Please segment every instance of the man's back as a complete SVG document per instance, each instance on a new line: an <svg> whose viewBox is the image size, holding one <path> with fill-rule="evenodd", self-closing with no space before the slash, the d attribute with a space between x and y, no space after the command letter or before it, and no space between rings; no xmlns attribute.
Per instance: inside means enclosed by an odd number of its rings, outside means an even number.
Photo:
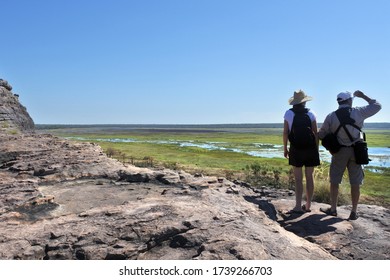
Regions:
<svg viewBox="0 0 390 280"><path fill-rule="evenodd" d="M364 120L374 115L381 110L381 104L375 100L371 100L367 106L357 107L352 107L352 108L348 105L339 105L339 109L342 108L351 108L350 117L355 121L355 125L362 129L364 124ZM330 132L335 132L339 126L340 122L335 112L335 111L327 116L319 132L319 138L322 139ZM340 129L337 136L340 144L347 146L351 146L355 142L361 139L359 130L353 126L347 125L347 128L351 135L354 140L352 143L344 129Z"/></svg>

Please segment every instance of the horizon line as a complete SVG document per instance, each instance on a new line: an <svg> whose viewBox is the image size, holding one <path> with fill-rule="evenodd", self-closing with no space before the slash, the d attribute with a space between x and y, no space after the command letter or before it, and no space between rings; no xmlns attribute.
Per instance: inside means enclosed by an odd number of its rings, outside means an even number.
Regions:
<svg viewBox="0 0 390 280"><path fill-rule="evenodd" d="M73 125L82 126L86 125L91 126L96 126L103 125L101 126L115 125L122 126L122 125L126 125L143 126L141 125L149 126L153 125L160 126L177 125L184 126L199 126L203 125L208 126L214 126L218 125L219 126L226 125L230 126L235 125L283 125L283 122L266 122L262 123L197 123L143 123L38 123L34 124L37 126L48 125ZM386 124L390 125L390 122L366 122L363 124ZM322 124L324 122L318 122L318 124Z"/></svg>

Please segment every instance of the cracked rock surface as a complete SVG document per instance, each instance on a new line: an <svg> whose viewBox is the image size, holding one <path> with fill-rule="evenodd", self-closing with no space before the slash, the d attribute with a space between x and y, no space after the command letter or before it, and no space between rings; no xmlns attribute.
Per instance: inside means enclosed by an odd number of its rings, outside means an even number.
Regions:
<svg viewBox="0 0 390 280"><path fill-rule="evenodd" d="M351 223L342 218L332 219L316 211L320 206L313 203L313 212L297 217L291 217L284 214L293 204L291 193L266 188L256 189L239 182L231 182L223 178L196 176L180 171L156 170L126 166L115 160L106 157L98 145L72 142L48 135L32 134L11 135L1 135L0 162L0 259L227 259L389 259L389 210L367 205L362 218ZM346 208L340 215L349 216Z"/></svg>
<svg viewBox="0 0 390 280"><path fill-rule="evenodd" d="M248 202L244 197L244 193L253 193L250 189L241 187L222 178L206 177L194 177L186 173L167 170L152 170L126 166L105 156L99 146L87 143L73 143L47 135L2 136L0 175L0 259L333 259L332 255L319 246L283 229L277 222L272 220L255 204Z"/></svg>
<svg viewBox="0 0 390 280"><path fill-rule="evenodd" d="M187 259L219 260L242 259L250 260L271 259L390 259L389 209L375 206L360 205L361 218L352 222L346 221L349 211L346 207L339 209L339 218L327 217L318 211L321 205L313 203L313 211L300 216L293 216L284 214L293 206L293 193L265 187L254 188L243 182L232 182L222 178L192 175L182 171L156 170L127 166L106 156L97 144L72 142L48 135L31 133L34 129L34 123L8 84L2 83L0 90L0 259L24 259L28 260L51 259L96 259Z"/></svg>

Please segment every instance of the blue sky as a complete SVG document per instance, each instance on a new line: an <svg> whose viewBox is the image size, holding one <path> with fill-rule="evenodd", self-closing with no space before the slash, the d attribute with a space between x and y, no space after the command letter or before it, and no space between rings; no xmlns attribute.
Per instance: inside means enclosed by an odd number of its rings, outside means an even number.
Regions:
<svg viewBox="0 0 390 280"><path fill-rule="evenodd" d="M302 89L315 99L307 104L316 114L321 123L328 113L338 107L335 100L339 91L359 89L382 103L383 109L368 121L375 122L390 122L390 82L390 1L334 0L321 1L311 0L257 0L93 0L15 0L2 2L0 77L9 81L36 123L81 124L105 123L156 124L197 124L282 122L284 113L289 107L288 100L296 89ZM366 105L362 100L355 100L354 105Z"/></svg>

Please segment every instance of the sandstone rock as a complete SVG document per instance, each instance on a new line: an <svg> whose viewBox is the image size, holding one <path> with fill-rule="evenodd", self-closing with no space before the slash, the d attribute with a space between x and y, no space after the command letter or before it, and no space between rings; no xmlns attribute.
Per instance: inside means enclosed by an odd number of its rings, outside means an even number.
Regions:
<svg viewBox="0 0 390 280"><path fill-rule="evenodd" d="M181 179L180 175L176 172L172 172L168 170L164 170L161 172L156 172L155 176L156 180L164 184L171 185L181 184Z"/></svg>
<svg viewBox="0 0 390 280"><path fill-rule="evenodd" d="M89 143L78 143L43 134L9 133L9 130L0 130L0 259L204 259L337 259L389 259L389 209L361 205L361 218L352 222L344 220L348 215L348 207L339 208L339 217L326 217L318 211L320 205L313 204L313 211L300 216L290 216L285 214L293 205L293 193L266 187L256 188L243 182L231 182L224 178L210 177L199 174L195 176L182 171L154 170L125 165L107 157L99 146ZM12 121L18 129L32 128L23 112L8 90L0 86L2 100L9 100L0 106L1 112L18 112L23 118L13 117Z"/></svg>
<svg viewBox="0 0 390 280"><path fill-rule="evenodd" d="M18 97L11 92L12 88L6 81L0 79L0 131L11 133L16 133L19 131L34 131L35 127L34 123L30 116L27 112L26 108L19 103Z"/></svg>
<svg viewBox="0 0 390 280"><path fill-rule="evenodd" d="M203 176L196 177L182 171L156 170L126 166L115 160L106 157L99 146L87 143L74 143L48 135L0 135L2 161L0 167L0 259L7 259L241 259L389 259L389 209L371 206L362 206L362 217L353 223L345 220L348 215L348 209L340 208L338 219L326 217L318 211L320 205L313 203L313 212L297 217L290 217L285 214L293 205L291 193L266 187L256 188L237 182L233 183L225 179Z"/></svg>
<svg viewBox="0 0 390 280"><path fill-rule="evenodd" d="M0 136L3 144L0 148L0 154L24 151L12 157L5 157L0 168L2 180L0 191L2 199L0 222L0 258L41 259L225 259L329 259L334 258L322 248L286 231L276 222L271 220L253 204L248 202L243 195L248 192L255 195L251 189L232 189L233 183L213 177L196 177L168 170L156 171L127 166L106 157L98 146L87 143L73 143L50 136L37 134L10 137ZM290 244L291 252L285 250L286 244ZM26 178L22 181L18 180L21 173Z"/></svg>
<svg viewBox="0 0 390 280"><path fill-rule="evenodd" d="M10 91L12 90L12 86L11 85L10 86L8 82L2 79L0 79L0 87L2 87Z"/></svg>
<svg viewBox="0 0 390 280"><path fill-rule="evenodd" d="M318 210L322 207L328 207L328 205L317 203L313 203L311 212L303 215L289 215L285 213L294 206L294 201L283 199L281 200L272 200L271 203L276 210L278 214L276 219L284 228L309 241L320 245L333 255L340 259L390 259L390 234L389 230L390 210L382 207L371 205L360 205L358 207L360 218L355 221L349 221L347 220L351 210L351 206L343 206L338 208L338 217L327 216Z"/></svg>

